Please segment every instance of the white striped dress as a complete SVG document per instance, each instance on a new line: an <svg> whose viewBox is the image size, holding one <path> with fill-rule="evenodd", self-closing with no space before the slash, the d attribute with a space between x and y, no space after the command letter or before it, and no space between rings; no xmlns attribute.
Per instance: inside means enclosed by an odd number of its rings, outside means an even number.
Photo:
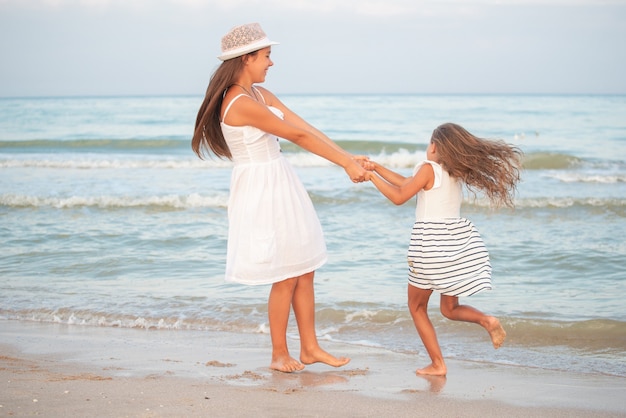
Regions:
<svg viewBox="0 0 626 418"><path fill-rule="evenodd" d="M434 186L429 190L421 190L417 196L416 219L412 231L408 253L409 275L409 284L418 288L432 290L445 295L456 296L469 296L486 289L491 289L491 268L488 252L480 235L474 225L467 219L460 217L460 209L462 201L462 187L460 182L451 176L437 163L430 161L424 161L416 166L414 173L425 163L432 165L435 175Z"/></svg>

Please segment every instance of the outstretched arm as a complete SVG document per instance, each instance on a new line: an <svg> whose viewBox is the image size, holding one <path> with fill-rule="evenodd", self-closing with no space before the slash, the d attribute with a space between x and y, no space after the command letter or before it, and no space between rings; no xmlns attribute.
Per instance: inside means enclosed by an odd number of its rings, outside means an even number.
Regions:
<svg viewBox="0 0 626 418"><path fill-rule="evenodd" d="M365 179L370 180L380 192L392 202L397 205L403 204L423 189L430 189L434 183L434 172L431 164L424 164L413 177L406 178L374 162L375 166L375 172L369 172Z"/></svg>
<svg viewBox="0 0 626 418"><path fill-rule="evenodd" d="M261 90L266 100L267 104L280 109L283 113L285 121L311 133L318 138L336 150L342 152L346 152L324 133L309 123L280 101L273 93L266 89L258 86L255 87Z"/></svg>
<svg viewBox="0 0 626 418"><path fill-rule="evenodd" d="M241 99L234 103L229 114L230 124L237 126L253 126L264 131L288 140L305 149L344 168L349 177L355 182L364 181L366 170L355 160L351 154L344 150L323 134L296 115L285 106L272 94L268 90L259 88L262 92L267 104L278 108L284 113L284 120L278 117L268 109L268 107L251 99Z"/></svg>
<svg viewBox="0 0 626 418"><path fill-rule="evenodd" d="M374 171L380 175L385 180L393 185L398 186L402 185L406 182L407 178L375 162L371 161L366 167L368 169Z"/></svg>

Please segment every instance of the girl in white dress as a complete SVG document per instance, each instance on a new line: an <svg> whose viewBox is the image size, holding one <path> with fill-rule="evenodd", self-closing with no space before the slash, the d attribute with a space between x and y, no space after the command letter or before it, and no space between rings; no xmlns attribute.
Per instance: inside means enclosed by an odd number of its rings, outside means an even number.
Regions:
<svg viewBox="0 0 626 418"><path fill-rule="evenodd" d="M447 371L435 331L427 313L428 301L433 291L441 293L440 310L447 319L477 323L487 330L496 349L502 345L506 334L497 318L487 315L468 305L459 305L459 296L469 296L486 289L491 289L491 267L487 250L475 226L468 220L459 216L462 199L462 184L466 185L471 192L482 191L495 206L505 205L512 207L522 161L522 154L519 149L500 141L492 141L476 137L459 125L447 123L434 130L427 151L427 161L418 164L412 177L405 177L371 161L363 163L366 169L371 170L367 178L389 199L398 206L417 194L416 220L413 227L408 254L409 273L408 302L410 312L419 335L431 359L431 364L416 371L417 374L445 376Z"/></svg>
<svg viewBox="0 0 626 418"><path fill-rule="evenodd" d="M337 367L347 364L350 358L332 356L318 345L315 328L314 271L328 260L321 226L309 196L293 169L281 153L277 137L286 139L344 168L353 182L363 182L366 172L357 159L335 144L332 140L291 111L271 91L253 84L264 82L268 70L273 64L270 58L271 48L276 42L270 41L257 22L232 28L222 39L222 54L218 58L223 61L211 78L204 101L199 109L192 145L194 152L201 158L211 153L233 161L228 209L229 227L225 280L249 285L272 284L267 307L273 351L270 368L285 372L291 372L303 369L305 364L321 362ZM286 330L292 306L300 333L300 361L292 358L287 347Z"/></svg>

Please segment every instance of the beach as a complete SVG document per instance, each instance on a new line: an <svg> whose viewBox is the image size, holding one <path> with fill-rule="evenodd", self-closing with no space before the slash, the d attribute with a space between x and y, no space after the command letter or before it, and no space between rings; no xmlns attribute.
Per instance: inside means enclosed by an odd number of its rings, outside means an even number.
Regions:
<svg viewBox="0 0 626 418"><path fill-rule="evenodd" d="M407 176L422 159L434 127L451 120L482 136L503 139L524 150L524 169L513 209L491 209L482 197L466 193L461 213L476 225L490 252L493 290L460 300L500 319L508 334L503 348L494 350L485 331L476 325L447 320L439 311L439 297L432 297L429 309L449 371L446 379L424 379L414 373L429 362L407 308L407 249L415 213L415 200L395 207L369 183L353 184L342 169L281 139L279 146L310 194L325 234L329 260L315 274L317 336L332 354L350 356L353 360L340 370L317 364L291 375L269 371L271 347L267 317L268 286L246 286L224 282L231 163L216 158L201 160L190 149L191 128L202 96L0 98L0 232L3 248L0 258L0 416L324 416L482 416L622 416L626 415L626 313L624 309L626 240L626 96L558 95L291 95L280 98L352 154L364 155ZM293 315L287 332L293 356L298 356L298 334Z"/></svg>
<svg viewBox="0 0 626 418"><path fill-rule="evenodd" d="M321 343L328 351L353 358L347 366L336 369L320 364L308 365L303 372L288 374L271 371L268 367L270 348L268 335L219 332L200 332L145 330L20 322L2 320L0 324L0 377L0 416L160 417L193 416L232 417L252 416L261 417L447 417L542 417L551 416L574 417L626 417L626 380L616 376L588 375L535 368L450 360L448 376L424 378L415 375L414 370L427 359L422 355L395 353L388 350L326 342ZM292 353L297 353L298 341L291 340Z"/></svg>

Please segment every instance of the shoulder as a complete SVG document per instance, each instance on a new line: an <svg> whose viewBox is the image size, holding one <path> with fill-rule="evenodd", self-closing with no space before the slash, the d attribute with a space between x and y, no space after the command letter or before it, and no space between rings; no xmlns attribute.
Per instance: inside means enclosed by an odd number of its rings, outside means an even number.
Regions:
<svg viewBox="0 0 626 418"><path fill-rule="evenodd" d="M440 173L442 170L442 166L437 163L433 161L427 160L423 160L416 165L414 169L414 174L418 172L418 171L422 169L427 170L430 172Z"/></svg>
<svg viewBox="0 0 626 418"><path fill-rule="evenodd" d="M266 88L262 86L254 84L253 88L260 92L265 96L274 96L272 92Z"/></svg>
<svg viewBox="0 0 626 418"><path fill-rule="evenodd" d="M245 103L247 99L252 100L249 96L235 89L229 88L223 93L222 106L222 112L227 108L232 106L236 103Z"/></svg>
<svg viewBox="0 0 626 418"><path fill-rule="evenodd" d="M433 161L428 160L424 160L416 165L414 169L414 175L417 175L419 173L423 173L427 175L433 179L432 188L431 186L428 190L440 187L442 182L443 172L441 165Z"/></svg>
<svg viewBox="0 0 626 418"><path fill-rule="evenodd" d="M233 92L229 89L225 94L223 98L222 105L220 111L220 119L222 122L226 122L227 116L230 115L232 120L232 115L236 115L240 113L242 109L254 102L245 94L241 93Z"/></svg>
<svg viewBox="0 0 626 418"><path fill-rule="evenodd" d="M263 87L258 86L254 86L257 92L262 95L262 99L265 105L271 107L277 108L284 112L289 110L278 98L278 97L269 90Z"/></svg>

